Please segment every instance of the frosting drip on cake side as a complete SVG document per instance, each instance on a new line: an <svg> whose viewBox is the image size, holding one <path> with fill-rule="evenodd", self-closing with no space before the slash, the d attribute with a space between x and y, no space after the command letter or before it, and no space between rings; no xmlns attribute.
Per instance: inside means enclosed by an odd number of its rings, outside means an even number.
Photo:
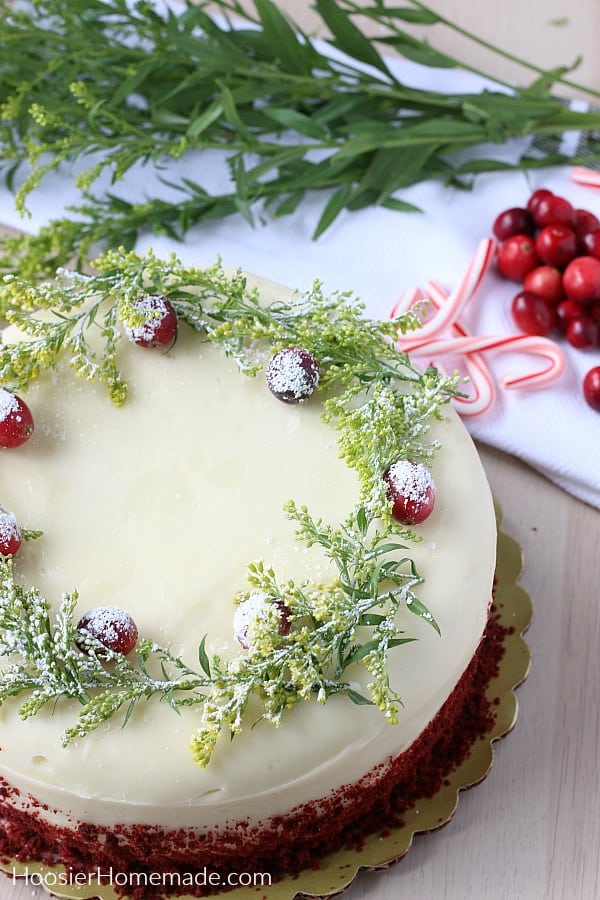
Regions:
<svg viewBox="0 0 600 900"><path fill-rule="evenodd" d="M123 343L122 367L131 392L123 409L114 408L102 390L58 370L24 394L36 417L36 432L26 446L3 453L0 500L27 527L43 529L44 537L22 549L15 566L19 577L36 586L56 605L63 591L79 590L78 614L94 606L113 604L129 610L142 634L170 647L197 668L197 646L206 633L208 651L228 656L242 652L233 634L233 593L246 587L245 569L250 560L265 559L281 576L319 580L334 576L316 550L308 551L293 539L294 525L285 519L281 507L290 498L307 505L313 515L337 525L357 502L357 477L338 458L335 431L320 420L321 405L315 397L300 407L278 403L266 388L262 374L249 380L217 349L182 327L176 347L166 355ZM405 632L419 641L391 651L392 682L404 698L397 726L390 726L379 711L336 696L325 704L301 704L286 714L280 729L263 723L230 741L222 737L206 770L193 763L187 742L199 723L199 711L185 708L178 717L164 703L139 704L125 729L118 718L66 749L59 738L77 713L71 701L21 723L13 703L0 710L0 774L23 792L87 821L209 826L245 818L258 820L327 794L333 788L353 781L411 744L447 698L477 648L486 621L494 568L495 522L489 488L471 439L450 407L431 431L444 445L431 468L437 488L435 512L417 529L423 540L410 549L426 582L417 591L440 625L441 637L425 622L408 612L402 613Z"/></svg>

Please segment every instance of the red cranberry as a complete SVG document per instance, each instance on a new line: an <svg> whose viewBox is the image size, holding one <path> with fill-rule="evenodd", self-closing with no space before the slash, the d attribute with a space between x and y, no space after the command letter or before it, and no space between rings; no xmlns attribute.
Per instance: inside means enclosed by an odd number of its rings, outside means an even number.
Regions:
<svg viewBox="0 0 600 900"><path fill-rule="evenodd" d="M551 225L562 225L570 227L574 224L575 218L575 211L571 203L563 197L552 195L540 199L533 214L536 225L540 228L544 228Z"/></svg>
<svg viewBox="0 0 600 900"><path fill-rule="evenodd" d="M392 517L401 524L408 525L420 524L430 515L434 508L436 488L431 474L425 465L407 460L400 460L390 466L383 476L388 498L392 503Z"/></svg>
<svg viewBox="0 0 600 900"><path fill-rule="evenodd" d="M583 380L583 392L586 400L590 407L599 412L600 412L600 366L596 366L587 372Z"/></svg>
<svg viewBox="0 0 600 900"><path fill-rule="evenodd" d="M525 333L535 335L547 335L555 328L557 320L556 312L553 306L542 297L530 291L524 291L519 293L513 298L511 310L516 325Z"/></svg>
<svg viewBox="0 0 600 900"><path fill-rule="evenodd" d="M497 216L492 229L494 235L499 241L503 241L512 236L520 234L533 234L535 227L533 216L526 209L519 207L513 207L502 212Z"/></svg>
<svg viewBox="0 0 600 900"><path fill-rule="evenodd" d="M531 270L525 277L523 281L523 287L526 291L530 291L537 294L545 299L549 303L556 304L560 302L564 297L562 274L556 267L544 265Z"/></svg>
<svg viewBox="0 0 600 900"><path fill-rule="evenodd" d="M281 637L289 634L291 630L291 610L283 601L275 598L263 592L255 591L238 606L234 615L233 627L236 638L244 649L249 649L251 644L248 634L250 626L258 619L266 619L267 611L269 607L277 609L278 615L278 633Z"/></svg>
<svg viewBox="0 0 600 900"><path fill-rule="evenodd" d="M0 387L0 448L14 448L19 446L29 439L34 430L34 424L32 414L25 402L19 397Z"/></svg>
<svg viewBox="0 0 600 900"><path fill-rule="evenodd" d="M600 301L595 301L590 303L586 304L586 308L587 312L594 320L600 324Z"/></svg>
<svg viewBox="0 0 600 900"><path fill-rule="evenodd" d="M566 334L567 341L574 347L578 349L589 349L598 346L598 341L600 334L600 328L597 322L590 316L584 315L570 320L567 325Z"/></svg>
<svg viewBox="0 0 600 900"><path fill-rule="evenodd" d="M127 326L125 330L130 340L145 348L154 348L167 345L173 342L177 333L178 322L176 311L168 299L161 295L148 295L135 300L133 305L136 310L143 310L146 314L146 320L141 326Z"/></svg>
<svg viewBox="0 0 600 900"><path fill-rule="evenodd" d="M498 247L497 259L498 269L503 276L511 280L522 281L527 273L538 266L540 261L535 249L535 244L532 236L520 234L511 236Z"/></svg>
<svg viewBox="0 0 600 900"><path fill-rule="evenodd" d="M81 618L77 624L78 630L87 632L101 644L112 652L127 655L134 649L138 638L137 626L129 613L118 607L112 606L100 606L87 611Z"/></svg>
<svg viewBox="0 0 600 900"><path fill-rule="evenodd" d="M566 295L571 299L581 303L600 299L600 260L590 256L578 257L570 262L563 274L563 284Z"/></svg>
<svg viewBox="0 0 600 900"><path fill-rule="evenodd" d="M0 508L0 556L14 556L18 551L21 545L22 539L21 532L16 517L12 514L6 512Z"/></svg>
<svg viewBox="0 0 600 900"><path fill-rule="evenodd" d="M600 221L594 213L584 209L575 209L574 230L579 237L582 237L588 233L595 230L600 229Z"/></svg>
<svg viewBox="0 0 600 900"><path fill-rule="evenodd" d="M273 395L284 402L292 404L301 403L308 399L316 390L319 380L319 368L316 358L308 351L301 348L292 347L281 349L271 360L266 371L266 383Z"/></svg>
<svg viewBox="0 0 600 900"><path fill-rule="evenodd" d="M556 308L557 322L559 329L564 333L566 333L568 325L572 320L582 317L586 314L585 308L581 305L570 299L566 299L558 304Z"/></svg>
<svg viewBox="0 0 600 900"><path fill-rule="evenodd" d="M555 267L563 267L576 257L578 247L576 234L569 228L560 224L555 224L544 227L538 234L535 243L536 252L542 262Z"/></svg>
<svg viewBox="0 0 600 900"><path fill-rule="evenodd" d="M526 207L529 212L533 215L534 219L539 204L542 200L553 196L553 192L547 189L541 188L533 192L528 201Z"/></svg>
<svg viewBox="0 0 600 900"><path fill-rule="evenodd" d="M600 228L585 233L580 237L581 251L597 259L600 259Z"/></svg>

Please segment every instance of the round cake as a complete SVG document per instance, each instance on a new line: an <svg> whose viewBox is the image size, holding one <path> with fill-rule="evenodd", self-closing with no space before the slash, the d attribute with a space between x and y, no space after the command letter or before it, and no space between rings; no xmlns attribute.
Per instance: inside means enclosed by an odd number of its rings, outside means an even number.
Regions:
<svg viewBox="0 0 600 900"><path fill-rule="evenodd" d="M371 606L353 634L342 673L287 698L278 714L266 713L258 683L240 721L224 729L205 753L198 737L207 735L207 687L192 691L194 702L174 705L168 692L142 696L84 733L72 729L87 697L57 696L24 716L21 706L30 694L5 691L0 709L0 851L4 857L63 864L73 870L168 874L139 894L209 891L193 877L202 868L219 873L261 871L277 876L302 868L342 845L358 846L366 833L389 826L411 799L431 790L464 752L465 710L483 697L486 640L495 565L496 531L492 497L474 446L450 404L433 405L401 449L406 456L420 452L436 495L434 508L421 523L387 527L382 563L405 558L405 600L395 611L396 630L388 648L386 677L396 703L373 703L373 672L360 665L375 648L371 632L383 607ZM55 614L66 592L74 592L74 622L96 607L116 607L131 616L146 648L166 648L171 659L214 684L219 664L235 675L264 635L261 601L275 601L276 633L268 651L276 654L306 626L307 614L296 611L292 595L310 599L318 623L325 621L329 588L346 577L325 546L297 538L303 511L341 533L352 509L363 539L372 527L359 469L340 445L335 427L324 419L321 392L301 402L282 402L265 381L264 368L276 347L258 352L256 377L248 377L216 341L202 339L189 312L189 300L178 285L170 293L180 318L176 343L156 349L124 337L118 348L119 370L128 386L127 401L117 407L102 384L74 378L72 351L62 353L25 389L14 389L32 411L36 430L22 446L1 450L0 505L23 526L43 533L19 547L2 600L6 609L12 585L36 588ZM291 302L289 290L252 279L264 308ZM434 393L411 379L399 386L407 414ZM68 649L114 671L114 659L81 644ZM283 587L277 596L263 587L271 567ZM239 609L251 624L249 641L240 638ZM5 348L24 338L14 327L4 333ZM5 636L3 672L16 663ZM390 589L381 569L379 595ZM261 576L248 582L248 565Z"/></svg>

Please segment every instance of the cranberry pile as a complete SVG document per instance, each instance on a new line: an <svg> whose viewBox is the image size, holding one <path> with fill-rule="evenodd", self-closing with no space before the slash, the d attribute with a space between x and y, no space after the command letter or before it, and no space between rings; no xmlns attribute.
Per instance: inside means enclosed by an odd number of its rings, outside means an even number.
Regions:
<svg viewBox="0 0 600 900"><path fill-rule="evenodd" d="M493 233L498 241L497 268L502 277L521 283L522 289L513 298L511 312L516 325L523 332L534 335L564 337L571 346L583 351L600 347L600 219L590 211L576 208L565 198L545 189L538 189L530 197L526 206L509 208L499 214L493 224ZM584 378L582 388L586 400L593 409L600 411L600 365L590 370Z"/></svg>

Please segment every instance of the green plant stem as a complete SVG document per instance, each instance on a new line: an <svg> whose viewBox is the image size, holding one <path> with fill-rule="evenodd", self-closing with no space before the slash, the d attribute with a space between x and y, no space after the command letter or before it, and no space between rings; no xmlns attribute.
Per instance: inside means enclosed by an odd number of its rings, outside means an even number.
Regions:
<svg viewBox="0 0 600 900"><path fill-rule="evenodd" d="M425 65L455 67L462 64L402 30L396 23L405 19L457 29L479 44L481 40L421 3L393 9L346 0L315 0L315 6L330 34L324 49L285 18L271 0L257 0L247 13L236 0L222 0L210 7L225 16L224 25L211 20L203 3L160 17L150 5L126 6L123 0L39 0L34 12L0 10L0 140L6 184L14 189L19 169L25 169L16 204L24 211L27 196L51 170L76 165L75 182L83 198L71 217L53 222L54 235L42 228L38 238L6 241L0 267L35 277L76 256L82 261L94 242L131 246L143 230L161 232L180 240L196 224L239 213L252 225L258 217L291 215L306 196L318 190L327 197L313 235L317 239L341 214L377 204L402 211L416 209L402 199L401 190L433 177L466 188L479 172L598 161L600 154L594 142L600 125L600 112L572 112L552 96L551 87L561 83L565 70L530 69L541 77L532 85L508 91L506 82L491 78L500 89L471 93L447 93L416 88L402 82L376 48L382 43ZM97 197L91 189L103 171L115 182L124 180L133 166L152 166L158 177L181 193L181 202L169 203L152 194L143 202L131 203L109 190ZM575 157L530 149L528 140L513 165L497 159L489 148L515 138L556 135L575 130L588 135L589 153ZM214 189L211 182L179 175L170 163L191 152L220 156L232 190ZM365 15L386 30L374 40L362 33L355 20ZM467 148L480 152L465 163L459 153ZM489 47L507 59L511 54ZM119 236L116 221L125 229Z"/></svg>
<svg viewBox="0 0 600 900"><path fill-rule="evenodd" d="M505 49L501 48L454 22L436 11L440 23L461 36L505 60L537 74L541 76L545 76L549 73L543 68L524 58L518 56ZM596 90L589 86L567 79L558 73L555 83L588 95L596 99L600 99L600 91ZM484 71L455 60L461 67L485 78L490 78ZM432 8L417 0L407 0L413 7L429 12ZM494 80L513 90L515 86L510 82L505 82L495 77ZM577 62L568 68L574 68Z"/></svg>

